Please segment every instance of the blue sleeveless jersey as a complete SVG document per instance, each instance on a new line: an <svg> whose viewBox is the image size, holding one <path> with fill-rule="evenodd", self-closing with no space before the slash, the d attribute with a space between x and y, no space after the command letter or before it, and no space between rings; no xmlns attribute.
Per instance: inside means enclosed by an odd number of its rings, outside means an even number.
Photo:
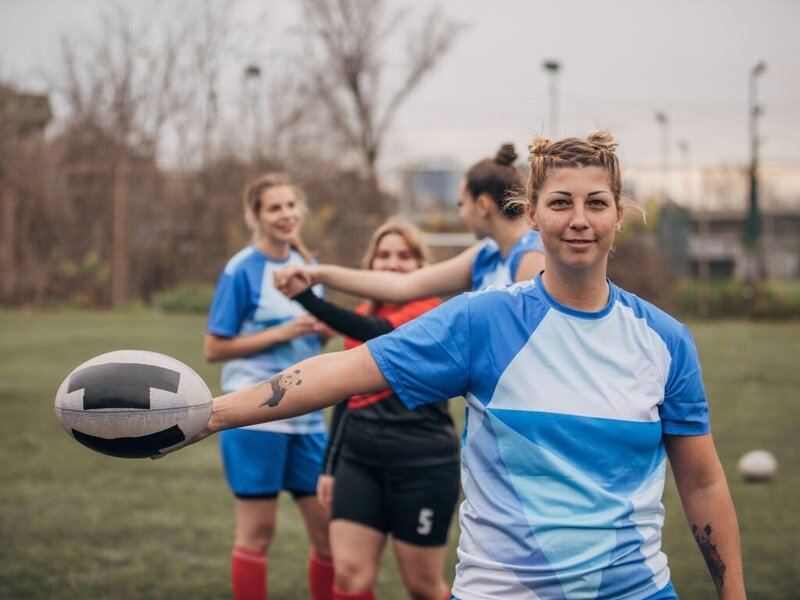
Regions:
<svg viewBox="0 0 800 600"><path fill-rule="evenodd" d="M288 264L304 264L304 259L293 249L286 260L281 261L270 258L254 246L248 246L229 260L219 278L209 316L207 333L225 337L250 334L271 327L283 324L306 312L300 304L287 298L273 286L273 271ZM300 361L320 353L322 345L320 335L310 335L273 346L251 356L228 360L222 370L221 387L226 394L263 381ZM290 433L314 433L326 431L322 411L276 422L254 425L247 428ZM314 289L319 296L321 289Z"/></svg>
<svg viewBox="0 0 800 600"><path fill-rule="evenodd" d="M465 498L460 510L459 562L452 593L461 600L484 598L640 600L673 596L666 556L661 552L661 530L665 514L661 502L666 470L664 435L701 435L709 432L708 409L696 349L687 328L647 302L610 284L610 303L598 313L578 312L560 304L548 295L539 278L508 287L463 294L385 336L370 341L367 345L389 385L410 408L440 398L464 395L470 412L462 441L462 481Z"/></svg>
<svg viewBox="0 0 800 600"><path fill-rule="evenodd" d="M488 239L483 242L479 251L473 261L471 285L472 291L481 290L491 286L504 287L514 283L516 274L521 259L527 252L536 251L543 252L543 247L538 232L532 230L527 232L517 240L505 257L501 255L498 245L494 240Z"/></svg>

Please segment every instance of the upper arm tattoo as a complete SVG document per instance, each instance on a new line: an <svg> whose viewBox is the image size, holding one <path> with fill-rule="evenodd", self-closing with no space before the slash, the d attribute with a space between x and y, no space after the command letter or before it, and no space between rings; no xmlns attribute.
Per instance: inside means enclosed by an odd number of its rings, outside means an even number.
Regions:
<svg viewBox="0 0 800 600"><path fill-rule="evenodd" d="M712 527L708 523L701 532L697 525L692 524L692 533L698 545L705 560L713 580L717 587L720 588L724 585L724 576L726 567L717 549L717 546L711 541Z"/></svg>
<svg viewBox="0 0 800 600"><path fill-rule="evenodd" d="M287 372L279 373L262 383L261 386L269 385L271 389L271 394L258 406L265 406L274 407L279 404L288 390L293 386L299 386L302 382L300 378L300 370L296 369L292 372Z"/></svg>

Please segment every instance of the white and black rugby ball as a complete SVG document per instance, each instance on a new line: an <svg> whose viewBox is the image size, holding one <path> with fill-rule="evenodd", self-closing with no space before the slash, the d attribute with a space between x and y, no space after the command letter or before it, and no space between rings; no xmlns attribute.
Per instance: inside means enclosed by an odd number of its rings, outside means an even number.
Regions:
<svg viewBox="0 0 800 600"><path fill-rule="evenodd" d="M121 350L103 354L86 361L71 372L58 389L55 400L55 412L61 424L72 437L85 446L100 453L123 458L146 458L176 449L197 435L206 426L211 411L212 397L208 387L196 372L177 359L155 352L136 350Z"/></svg>

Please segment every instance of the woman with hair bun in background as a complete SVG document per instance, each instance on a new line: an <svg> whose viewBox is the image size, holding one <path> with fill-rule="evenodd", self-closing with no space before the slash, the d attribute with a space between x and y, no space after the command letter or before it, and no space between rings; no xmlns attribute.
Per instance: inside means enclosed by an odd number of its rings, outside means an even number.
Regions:
<svg viewBox="0 0 800 600"><path fill-rule="evenodd" d="M508 204L523 184L519 169L515 165L517 154L512 144L503 144L494 158L487 158L476 163L468 170L461 184L459 203L459 216L480 242L450 259L403 274L353 269L331 265L292 265L276 272L275 285L290 296L317 282L352 294L387 302L404 302L432 295L449 295L470 290L479 290L491 286L503 286L533 278L545 266L539 234L531 230L524 208Z"/></svg>

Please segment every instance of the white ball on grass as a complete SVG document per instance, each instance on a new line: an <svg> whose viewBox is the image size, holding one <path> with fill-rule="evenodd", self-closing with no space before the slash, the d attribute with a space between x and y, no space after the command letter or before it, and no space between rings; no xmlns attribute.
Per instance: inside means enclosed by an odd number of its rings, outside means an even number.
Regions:
<svg viewBox="0 0 800 600"><path fill-rule="evenodd" d="M777 461L771 453L765 450L760 449L748 452L741 457L738 463L739 471L746 481L767 481L773 478L777 469Z"/></svg>

